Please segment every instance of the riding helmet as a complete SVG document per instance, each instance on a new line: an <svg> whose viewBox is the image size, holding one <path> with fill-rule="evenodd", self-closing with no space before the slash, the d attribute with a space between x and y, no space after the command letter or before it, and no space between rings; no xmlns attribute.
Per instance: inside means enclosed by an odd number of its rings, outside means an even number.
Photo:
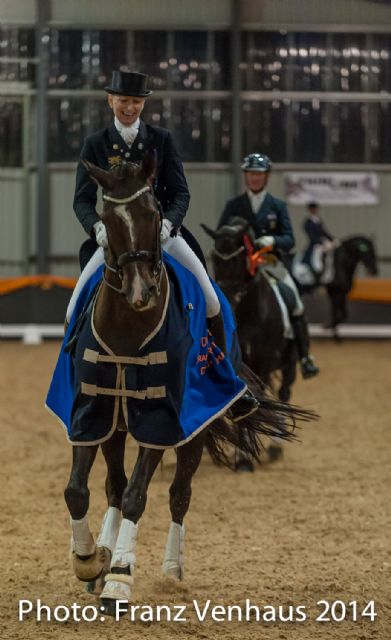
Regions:
<svg viewBox="0 0 391 640"><path fill-rule="evenodd" d="M272 167L272 163L269 157L265 155L257 153L252 153L245 157L241 165L241 169L244 171L265 172L269 172Z"/></svg>

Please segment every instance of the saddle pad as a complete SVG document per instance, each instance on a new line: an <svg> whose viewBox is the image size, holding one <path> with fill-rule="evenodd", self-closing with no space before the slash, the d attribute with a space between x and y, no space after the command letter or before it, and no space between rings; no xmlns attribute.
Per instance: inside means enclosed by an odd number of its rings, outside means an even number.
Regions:
<svg viewBox="0 0 391 640"><path fill-rule="evenodd" d="M263 269L263 273L273 291L277 301L280 308L283 325L284 337L287 339L293 339L294 335L289 316L287 305L284 299L281 291L279 285L280 284L274 275L268 271L271 271L270 267L268 267Z"/></svg>
<svg viewBox="0 0 391 640"><path fill-rule="evenodd" d="M93 307L89 302L102 277L103 267L99 268L86 284L78 301L64 340L47 398L46 405L59 419L66 428L69 441L73 444L98 444L108 439L119 424L121 414L129 431L141 445L156 448L174 447L183 444L225 411L245 392L247 386L236 375L231 359L224 356L207 330L204 295L194 276L173 258L164 253L164 261L170 284L170 295L163 323L156 335L134 354L125 358L120 354L113 354L97 334L93 326ZM229 303L216 285L212 283L220 300L226 327L227 349L237 367L240 362L235 323ZM64 350L82 311L89 303L89 310L85 313L72 356Z"/></svg>
<svg viewBox="0 0 391 640"><path fill-rule="evenodd" d="M298 283L303 286L310 287L315 286L315 278L314 274L311 269L307 263L302 262L302 254L297 253L293 261L292 269L293 276Z"/></svg>

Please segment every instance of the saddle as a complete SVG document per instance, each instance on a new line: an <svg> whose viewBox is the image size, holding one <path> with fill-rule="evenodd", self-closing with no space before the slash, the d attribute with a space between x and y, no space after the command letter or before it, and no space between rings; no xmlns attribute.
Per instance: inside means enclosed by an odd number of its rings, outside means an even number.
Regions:
<svg viewBox="0 0 391 640"><path fill-rule="evenodd" d="M331 252L325 255L324 268L320 274L316 274L308 263L303 261L303 256L301 253L297 253L294 259L292 267L292 272L295 279L298 283L304 287L315 287L318 285L325 285L330 284L333 280L335 275L334 254L335 253Z"/></svg>
<svg viewBox="0 0 391 640"><path fill-rule="evenodd" d="M280 281L277 281L277 285L282 298L285 304L288 311L289 316L292 314L296 306L296 302L294 294L290 288L284 283Z"/></svg>
<svg viewBox="0 0 391 640"><path fill-rule="evenodd" d="M293 311L296 305L295 296L288 286L278 279L271 273L269 273L267 267L260 267L260 270L263 270L264 275L273 291L280 308L283 323L284 333L284 337L288 339L293 339L294 335L290 319L290 315Z"/></svg>

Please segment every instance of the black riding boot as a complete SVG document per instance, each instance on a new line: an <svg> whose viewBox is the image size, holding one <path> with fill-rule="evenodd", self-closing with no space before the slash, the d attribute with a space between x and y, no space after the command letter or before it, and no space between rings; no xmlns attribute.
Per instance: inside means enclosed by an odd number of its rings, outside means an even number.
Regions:
<svg viewBox="0 0 391 640"><path fill-rule="evenodd" d="M300 362L302 374L303 378L309 378L315 376L319 373L319 369L315 364L312 357L309 353L310 344L307 323L304 314L297 316L292 316L291 321Z"/></svg>
<svg viewBox="0 0 391 640"><path fill-rule="evenodd" d="M235 423L254 413L259 408L259 402L248 389L230 408L230 417ZM217 315L207 319L208 328L214 339L216 344L227 357L225 328L221 310Z"/></svg>

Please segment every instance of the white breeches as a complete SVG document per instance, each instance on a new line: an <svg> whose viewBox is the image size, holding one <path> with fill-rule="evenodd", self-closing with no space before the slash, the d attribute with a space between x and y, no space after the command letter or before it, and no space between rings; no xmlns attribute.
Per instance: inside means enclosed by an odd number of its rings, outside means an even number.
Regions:
<svg viewBox="0 0 391 640"><path fill-rule="evenodd" d="M171 237L163 243L163 248L166 252L177 260L186 268L193 273L203 291L206 303L206 313L207 317L212 317L216 315L220 312L220 304L217 296L211 284L208 276L200 260L182 237L179 235L175 237Z"/></svg>
<svg viewBox="0 0 391 640"><path fill-rule="evenodd" d="M311 259L311 264L315 273L321 273L323 269L324 265L323 259L324 251L323 245L318 244L320 245L315 245L313 248Z"/></svg>
<svg viewBox="0 0 391 640"><path fill-rule="evenodd" d="M199 259L186 242L180 235L163 242L163 249L182 264L186 268L193 273L203 291L206 303L206 313L207 317L212 317L216 315L220 312L220 304L217 296L211 284L207 273ZM100 246L87 264L80 276L72 295L66 314L67 321L69 322L81 291L87 281L104 261L103 249Z"/></svg>
<svg viewBox="0 0 391 640"><path fill-rule="evenodd" d="M72 294L70 301L67 308L66 317L67 322L69 323L77 301L80 294L84 286L89 278L93 275L100 265L104 263L104 252L102 247L98 247L93 255L85 267L80 275Z"/></svg>

